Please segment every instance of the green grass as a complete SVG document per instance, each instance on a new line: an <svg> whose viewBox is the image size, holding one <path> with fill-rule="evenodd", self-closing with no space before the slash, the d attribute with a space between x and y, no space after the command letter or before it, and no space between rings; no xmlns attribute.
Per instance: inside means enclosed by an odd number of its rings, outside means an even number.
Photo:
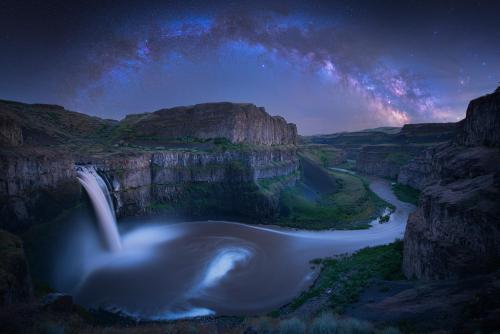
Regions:
<svg viewBox="0 0 500 334"><path fill-rule="evenodd" d="M326 168L330 167L336 164L343 159L344 155L342 151L331 146L325 145L307 145L300 148L301 155L323 167Z"/></svg>
<svg viewBox="0 0 500 334"><path fill-rule="evenodd" d="M338 164L332 167L341 168L354 171L356 168L356 161L354 160L346 160L346 161L340 164Z"/></svg>
<svg viewBox="0 0 500 334"><path fill-rule="evenodd" d="M280 215L278 221L279 225L297 228L314 229L364 229L369 228L369 222L377 216L383 208L391 207L370 190L367 183L363 181L360 177L344 173L336 172L331 172L331 174L336 180L339 188L332 194L326 195L315 201L308 198L304 195L299 187L287 188L282 192L280 200Z"/></svg>
<svg viewBox="0 0 500 334"><path fill-rule="evenodd" d="M418 203L421 192L418 190L409 186L397 183L392 186L392 189L397 198L401 201L417 205Z"/></svg>
<svg viewBox="0 0 500 334"><path fill-rule="evenodd" d="M359 295L374 279L395 280L404 279L401 269L402 262L403 244L402 240L396 242L386 245L361 249L352 255L339 258L329 258L315 261L314 263L320 263L322 267L319 277L313 287L296 298L289 306L292 311L314 298L329 292L328 306L337 312L341 313L346 305L356 302Z"/></svg>
<svg viewBox="0 0 500 334"><path fill-rule="evenodd" d="M293 179L299 177L299 172L293 172L293 173L286 175L269 178L258 179L256 182L260 190L267 194L272 194L276 191L282 189L288 183Z"/></svg>

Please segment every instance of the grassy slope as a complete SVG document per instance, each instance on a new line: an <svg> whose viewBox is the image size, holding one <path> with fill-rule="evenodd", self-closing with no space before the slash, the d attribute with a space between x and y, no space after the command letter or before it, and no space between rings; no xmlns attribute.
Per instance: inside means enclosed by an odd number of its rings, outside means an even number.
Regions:
<svg viewBox="0 0 500 334"><path fill-rule="evenodd" d="M369 227L369 221L378 215L379 211L389 205L373 193L365 182L360 177L343 173L329 172L337 180L338 188L335 192L323 196L318 200L314 201L304 195L299 187L288 188L282 192L281 201L281 210L278 224L284 226L309 229L364 229Z"/></svg>
<svg viewBox="0 0 500 334"><path fill-rule="evenodd" d="M317 260L313 262L322 266L320 274L314 285L308 290L292 301L288 308L293 311L310 300L326 293L329 294L328 306L337 312L341 312L345 306L356 301L359 295L366 286L374 279L397 280L404 278L401 269L402 263L403 245L403 241L397 241L391 244L363 249L350 256Z"/></svg>
<svg viewBox="0 0 500 334"><path fill-rule="evenodd" d="M420 191L409 186L397 183L392 186L392 190L399 200L405 202L410 203L417 206L420 195Z"/></svg>
<svg viewBox="0 0 500 334"><path fill-rule="evenodd" d="M330 167L339 163L344 160L344 155L342 150L332 147L333 146L313 144L311 145L302 146L300 150L300 154L306 158L325 168Z"/></svg>

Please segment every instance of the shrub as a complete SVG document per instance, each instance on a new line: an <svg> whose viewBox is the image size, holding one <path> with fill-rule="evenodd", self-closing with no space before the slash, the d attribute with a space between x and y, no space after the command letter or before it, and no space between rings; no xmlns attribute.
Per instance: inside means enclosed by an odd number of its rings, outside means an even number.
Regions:
<svg viewBox="0 0 500 334"><path fill-rule="evenodd" d="M280 333L283 334L302 334L306 332L306 326L302 320L295 318L285 320L281 321L280 326Z"/></svg>
<svg viewBox="0 0 500 334"><path fill-rule="evenodd" d="M333 334L337 333L337 329L338 325L337 320L331 313L323 313L312 322L311 329L311 333L314 334Z"/></svg>

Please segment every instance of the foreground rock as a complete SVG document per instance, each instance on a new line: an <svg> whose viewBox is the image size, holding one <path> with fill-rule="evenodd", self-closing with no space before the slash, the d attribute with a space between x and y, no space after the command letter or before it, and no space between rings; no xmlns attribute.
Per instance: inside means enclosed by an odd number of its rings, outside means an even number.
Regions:
<svg viewBox="0 0 500 334"><path fill-rule="evenodd" d="M423 279L434 279L457 278L490 271L500 268L500 206L497 202L500 198L500 141L498 135L500 128L500 92L495 92L472 101L468 107L466 119L460 123L461 129L453 141L430 150L413 163L411 169L418 172L416 177L400 178L400 182L406 183L423 190L418 208L409 218L405 238L405 248L403 266L405 276Z"/></svg>
<svg viewBox="0 0 500 334"><path fill-rule="evenodd" d="M496 272L488 275L479 275L466 279L423 283L412 281L377 281L368 289L363 292L357 302L349 307L346 313L350 316L366 320L382 323L405 323L417 333L428 333L440 330L444 333L487 333L494 332L500 328L500 273Z"/></svg>
<svg viewBox="0 0 500 334"><path fill-rule="evenodd" d="M30 301L33 296L33 289L26 259L21 241L18 237L3 230L0 230L0 307L7 307L14 304Z"/></svg>

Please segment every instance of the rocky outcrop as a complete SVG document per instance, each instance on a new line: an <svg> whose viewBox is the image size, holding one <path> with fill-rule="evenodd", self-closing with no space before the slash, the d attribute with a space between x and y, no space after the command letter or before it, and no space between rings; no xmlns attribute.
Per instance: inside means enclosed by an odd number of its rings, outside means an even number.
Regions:
<svg viewBox="0 0 500 334"><path fill-rule="evenodd" d="M118 215L126 215L147 214L157 210L168 211L184 214L188 213L201 215L207 213L217 214L220 208L229 209L224 214L236 216L240 214L261 219L273 217L277 209L275 199L267 198L258 191L256 180L282 177L290 177L290 182L294 182L299 167L294 147L274 147L257 149L219 152L192 152L170 151L111 157L93 162L112 184ZM255 201L260 203L273 201L264 205L267 209L259 208ZM251 196L252 200L244 197Z"/></svg>
<svg viewBox="0 0 500 334"><path fill-rule="evenodd" d="M0 150L0 215L0 227L10 230L17 230L34 223L49 220L64 210L73 207L81 198L80 186L76 180L76 175L74 171L74 160L70 154L53 150L37 148L21 148L17 150Z"/></svg>
<svg viewBox="0 0 500 334"><path fill-rule="evenodd" d="M356 170L363 174L374 175L393 179L397 178L401 167L407 163L415 156L422 151L426 147L414 145L367 145L362 148L356 161Z"/></svg>
<svg viewBox="0 0 500 334"><path fill-rule="evenodd" d="M296 139L296 128L279 117L271 117L261 109L252 105L222 104L211 104L182 108L154 113L132 117L122 123L96 118L65 110L63 107L50 105L31 105L0 100L0 121L5 120L6 129L2 130L2 136L8 139L8 147L0 147L0 227L10 230L18 230L35 223L47 221L80 202L84 193L77 181L74 166L78 164L93 164L111 183L118 216L145 214L161 211L185 216L233 216L244 215L247 220L259 219L264 221L273 217L277 208L277 199L259 190L258 179L284 178L293 183L297 176L298 164L295 145L277 145L285 143L294 143ZM163 142L155 141L155 147L133 145L122 139L132 127L134 135L143 136L150 130L178 131L183 136L201 136L193 143L156 147ZM228 136L225 140L202 141L203 136ZM23 141L15 139L20 130Z"/></svg>
<svg viewBox="0 0 500 334"><path fill-rule="evenodd" d="M393 142L403 144L407 143L416 144L433 144L447 142L455 137L459 129L458 123L419 123L417 124L406 124L402 127L400 132L394 135Z"/></svg>
<svg viewBox="0 0 500 334"><path fill-rule="evenodd" d="M415 156L406 164L400 167L397 177L397 182L401 184L407 185L419 190L423 190L428 185L435 181L438 176L434 171L437 170L435 161L433 160L436 153L444 150L449 147L449 143L444 143L424 150Z"/></svg>
<svg viewBox="0 0 500 334"><path fill-rule="evenodd" d="M469 106L463 128L452 142L425 153L420 162L414 163L412 169L417 171L424 177L407 177L407 181L412 182L423 190L418 208L409 218L405 235L405 245L403 269L406 276L424 279L438 279L460 277L494 270L500 268L500 246L498 242L500 235L500 207L498 203L500 196L500 152L496 146L498 127L497 121L500 114L499 103L500 91L472 101ZM497 126L497 132L490 129Z"/></svg>
<svg viewBox="0 0 500 334"><path fill-rule="evenodd" d="M5 307L14 304L29 301L33 296L33 289L26 259L21 241L18 237L3 230L0 230L0 307Z"/></svg>
<svg viewBox="0 0 500 334"><path fill-rule="evenodd" d="M460 134L457 138L457 142L462 145L469 146L477 146L479 145L500 147L500 111L500 93L497 88L496 92L480 98L471 101L468 106L465 119L462 124L462 130Z"/></svg>
<svg viewBox="0 0 500 334"><path fill-rule="evenodd" d="M397 146L418 145L423 147L428 147L451 140L457 133L459 126L455 123L421 123L419 124L407 124L400 128L382 128L370 129L362 131L337 133L333 134L304 137L302 139L305 143L327 144L337 148L342 149L347 153L347 159L357 160L359 156L363 151L364 146L388 145Z"/></svg>
<svg viewBox="0 0 500 334"><path fill-rule="evenodd" d="M17 123L10 119L3 117L0 120L0 145L5 146L19 146L23 144L23 139L21 127Z"/></svg>
<svg viewBox="0 0 500 334"><path fill-rule="evenodd" d="M226 138L233 143L244 143L272 145L297 144L297 130L295 124L287 123L284 118L277 116L272 117L261 107L257 107L252 104L239 104L224 102L222 103L208 103L185 107L179 107L159 110L154 112L129 116L122 122L122 126L126 126L137 137L157 138L159 143L165 140L187 137L201 139Z"/></svg>

